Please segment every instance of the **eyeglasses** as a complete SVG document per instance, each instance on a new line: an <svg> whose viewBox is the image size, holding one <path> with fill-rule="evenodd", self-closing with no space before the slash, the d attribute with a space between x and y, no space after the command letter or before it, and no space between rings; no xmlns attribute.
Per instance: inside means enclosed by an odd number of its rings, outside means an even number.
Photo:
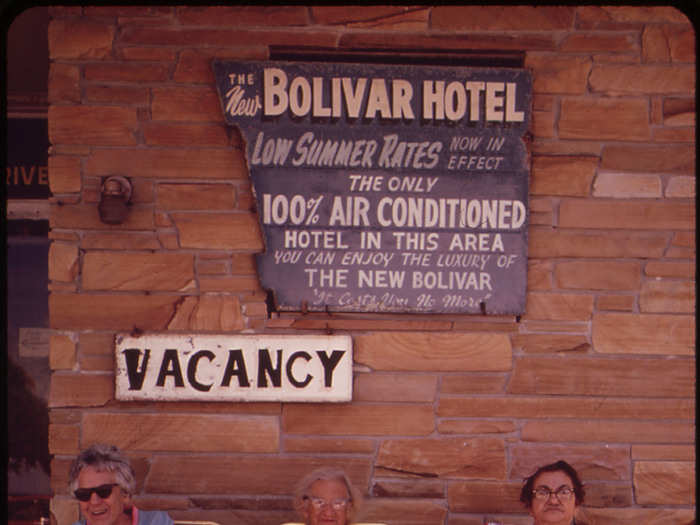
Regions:
<svg viewBox="0 0 700 525"><path fill-rule="evenodd" d="M551 495L555 495L560 501L568 500L574 493L573 489L567 486L562 486L555 490L552 490L548 487L539 487L532 491L536 499L547 500Z"/></svg>
<svg viewBox="0 0 700 525"><path fill-rule="evenodd" d="M109 484L104 484L99 486L88 488L79 488L74 491L75 497L80 501L84 502L89 501L93 492L97 494L99 498L104 499L108 498L112 493L114 487L118 485L117 483L111 483Z"/></svg>
<svg viewBox="0 0 700 525"><path fill-rule="evenodd" d="M310 501L313 507L317 510L321 510L324 506L329 505L335 510L337 511L345 509L349 502L349 499L337 499L330 501L318 497L306 496L305 499Z"/></svg>

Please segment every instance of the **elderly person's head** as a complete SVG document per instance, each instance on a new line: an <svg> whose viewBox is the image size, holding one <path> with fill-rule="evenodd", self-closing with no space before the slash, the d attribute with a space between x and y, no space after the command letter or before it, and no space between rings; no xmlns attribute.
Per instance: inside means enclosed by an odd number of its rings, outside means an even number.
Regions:
<svg viewBox="0 0 700 525"><path fill-rule="evenodd" d="M573 523L576 508L584 502L585 490L576 470L564 460L560 461L540 467L529 477L525 481L521 491L520 499L528 508L534 519L535 525L569 525Z"/></svg>
<svg viewBox="0 0 700 525"><path fill-rule="evenodd" d="M95 444L80 453L72 465L70 472L69 481L70 492L78 499L81 513L88 525L131 525L131 519L127 513L131 508L132 504L131 497L135 490L135 479L133 470L127 458L115 446L103 444Z"/></svg>
<svg viewBox="0 0 700 525"><path fill-rule="evenodd" d="M361 504L361 495L352 485L346 474L340 469L327 467L314 470L299 482L295 492L294 505L306 525L345 525L350 523Z"/></svg>

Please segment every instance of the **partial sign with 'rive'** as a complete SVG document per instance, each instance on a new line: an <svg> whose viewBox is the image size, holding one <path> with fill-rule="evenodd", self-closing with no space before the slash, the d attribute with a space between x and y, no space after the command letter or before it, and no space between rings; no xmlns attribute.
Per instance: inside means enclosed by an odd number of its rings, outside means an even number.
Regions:
<svg viewBox="0 0 700 525"><path fill-rule="evenodd" d="M120 400L197 401L244 401L337 402L352 401L352 341L350 336L338 335L331 336L205 335L118 335L115 340L116 366L116 398Z"/></svg>

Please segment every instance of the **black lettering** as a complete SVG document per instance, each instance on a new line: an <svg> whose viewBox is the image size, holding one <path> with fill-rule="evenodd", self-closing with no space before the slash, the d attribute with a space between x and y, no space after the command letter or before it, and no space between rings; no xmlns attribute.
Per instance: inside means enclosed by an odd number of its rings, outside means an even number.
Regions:
<svg viewBox="0 0 700 525"><path fill-rule="evenodd" d="M199 360L203 357L207 357L210 362L215 358L215 354L208 350L200 350L193 355L188 362L187 375L189 383L197 390L207 392L211 389L212 384L206 385L198 382L196 378L196 371Z"/></svg>
<svg viewBox="0 0 700 525"><path fill-rule="evenodd" d="M156 384L160 387L164 387L166 376L173 376L176 387L184 387L184 382L178 356L177 349L167 349L166 348Z"/></svg>
<svg viewBox="0 0 700 525"><path fill-rule="evenodd" d="M258 379L257 383L259 387L263 388L268 386L267 378L268 374L274 387L281 387L281 373L282 351L281 349L277 350L277 363L276 367L273 367L268 349L258 349Z"/></svg>
<svg viewBox="0 0 700 525"><path fill-rule="evenodd" d="M139 370L139 359L142 352L136 348L130 348L122 351L125 357L129 384L129 390L141 390L145 377L150 355L150 349L145 349L144 353L144 357Z"/></svg>
<svg viewBox="0 0 700 525"><path fill-rule="evenodd" d="M324 370L324 386L328 387L332 387L332 381L333 371L345 353L346 351L334 350L329 358L324 351L316 351L317 354L321 360Z"/></svg>
<svg viewBox="0 0 700 525"><path fill-rule="evenodd" d="M237 376L239 385L241 387L250 387L250 384L246 369L244 357L241 349L237 349L233 350L229 350L229 356L221 385L223 387L229 387L231 379L233 375Z"/></svg>
<svg viewBox="0 0 700 525"><path fill-rule="evenodd" d="M299 388L305 388L314 377L307 373L306 378L302 381L298 381L293 375L292 370L294 362L297 358L304 358L307 362L311 359L311 355L304 351L300 351L292 354L289 358L286 365L286 369L287 377L289 381L294 387Z"/></svg>

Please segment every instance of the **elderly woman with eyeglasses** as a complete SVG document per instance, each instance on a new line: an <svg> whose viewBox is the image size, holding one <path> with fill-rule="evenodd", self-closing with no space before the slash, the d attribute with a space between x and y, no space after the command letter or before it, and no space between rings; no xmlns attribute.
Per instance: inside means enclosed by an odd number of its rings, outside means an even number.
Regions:
<svg viewBox="0 0 700 525"><path fill-rule="evenodd" d="M295 492L294 504L295 508L304 521L304 525L346 525L350 523L361 503L361 495L352 485L344 471L335 468L325 467L314 470L300 481Z"/></svg>
<svg viewBox="0 0 700 525"><path fill-rule="evenodd" d="M173 521L165 512L139 510L133 504L131 499L136 487L134 472L127 458L114 445L96 444L80 453L71 467L69 481L70 490L79 503L81 519L73 525L172 525Z"/></svg>
<svg viewBox="0 0 700 525"><path fill-rule="evenodd" d="M540 467L529 477L525 481L521 491L520 499L528 508L534 519L534 525L577 525L574 516L579 505L583 504L585 493L583 485L575 469L565 461L560 461Z"/></svg>

